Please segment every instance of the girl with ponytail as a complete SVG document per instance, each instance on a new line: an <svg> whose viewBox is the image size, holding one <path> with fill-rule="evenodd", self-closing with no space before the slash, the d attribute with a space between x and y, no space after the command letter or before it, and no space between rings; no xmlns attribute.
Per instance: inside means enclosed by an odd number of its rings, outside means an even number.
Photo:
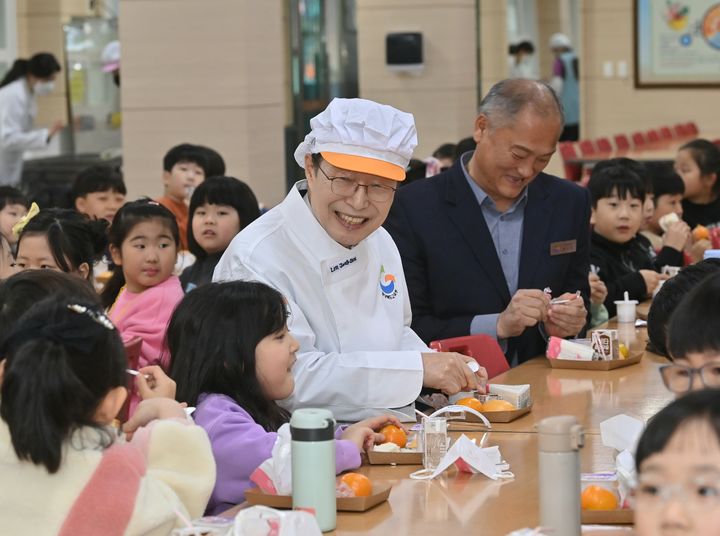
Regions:
<svg viewBox="0 0 720 536"><path fill-rule="evenodd" d="M63 121L56 121L51 128L34 129L33 124L37 111L36 95L48 95L53 92L55 79L61 68L55 56L49 53L37 53L29 59L17 59L0 83L0 185L18 186L21 178L24 151L34 149L42 149L48 144L53 136L63 128Z"/></svg>
<svg viewBox="0 0 720 536"><path fill-rule="evenodd" d="M152 398L144 401L123 430L133 435L130 443L121 439L110 425L126 398L126 360L121 339L109 318L91 303L77 303L66 298L49 298L30 309L2 343L0 355L6 357L0 393L0 467L4 485L0 487L0 501L4 533L17 534L27 532L30 521L33 534L124 534L169 533L175 526L182 526L181 516L192 518L202 515L215 479L215 468L207 435L187 419L181 405L169 398ZM42 490L42 500L38 501L38 490Z"/></svg>

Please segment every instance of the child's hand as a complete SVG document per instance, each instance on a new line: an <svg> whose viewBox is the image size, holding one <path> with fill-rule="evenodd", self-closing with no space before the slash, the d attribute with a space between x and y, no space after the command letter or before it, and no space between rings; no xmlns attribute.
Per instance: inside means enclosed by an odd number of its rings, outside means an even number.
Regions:
<svg viewBox="0 0 720 536"><path fill-rule="evenodd" d="M712 248L712 243L708 240L702 239L693 243L688 250L692 263L695 263L703 260L705 251Z"/></svg>
<svg viewBox="0 0 720 536"><path fill-rule="evenodd" d="M369 418L354 424L345 429L341 438L351 441L356 444L360 450L370 450L375 444L383 442L384 438L383 434L376 432L387 424L393 424L403 429L403 427L399 420L394 416L390 415L380 415L380 416Z"/></svg>
<svg viewBox="0 0 720 536"><path fill-rule="evenodd" d="M643 278L646 286L647 294L651 295L661 280L667 280L669 276L666 274L661 274L656 272L652 270L640 270L639 272Z"/></svg>
<svg viewBox="0 0 720 536"><path fill-rule="evenodd" d="M679 251L683 251L690 239L691 231L686 222L681 220L669 224L666 232L663 237L663 245L670 247Z"/></svg>
<svg viewBox="0 0 720 536"><path fill-rule="evenodd" d="M590 299L592 304L597 304L595 305L603 304L608 294L607 287L597 274L591 273L589 275L589 281L591 292Z"/></svg>
<svg viewBox="0 0 720 536"><path fill-rule="evenodd" d="M174 399L176 392L176 383L169 377L165 373L162 368L156 365L139 368L140 375L136 376L135 382L140 396L143 400L160 397ZM150 378L145 378L146 375Z"/></svg>
<svg viewBox="0 0 720 536"><path fill-rule="evenodd" d="M186 414L182 405L174 400L167 398L153 398L140 402L131 418L123 425L123 430L126 434L129 441L133 434L137 429L146 425L154 420L162 419L181 418L186 418Z"/></svg>

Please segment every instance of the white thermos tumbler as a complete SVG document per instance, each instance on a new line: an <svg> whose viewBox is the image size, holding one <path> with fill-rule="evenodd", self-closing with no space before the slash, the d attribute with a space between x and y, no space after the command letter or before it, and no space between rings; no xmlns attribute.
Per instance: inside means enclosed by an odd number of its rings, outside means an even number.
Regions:
<svg viewBox="0 0 720 536"><path fill-rule="evenodd" d="M582 427L573 416L557 416L544 419L538 423L539 470L540 525L550 530L553 536L581 536L581 493L579 449L583 446L584 436Z"/></svg>
<svg viewBox="0 0 720 536"><path fill-rule="evenodd" d="M336 526L335 459L335 446L334 433L335 423L333 415L329 410L321 409L303 408L293 411L290 421L291 441L293 509L307 511L314 514L320 528L324 532L334 530Z"/></svg>

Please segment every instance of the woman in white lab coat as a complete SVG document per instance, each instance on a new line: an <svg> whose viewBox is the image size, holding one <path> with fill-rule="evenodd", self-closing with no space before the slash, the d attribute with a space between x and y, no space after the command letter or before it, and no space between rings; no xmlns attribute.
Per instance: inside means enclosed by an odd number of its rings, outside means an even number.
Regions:
<svg viewBox="0 0 720 536"><path fill-rule="evenodd" d="M353 421L393 409L415 420L411 407L423 386L440 389L449 394L477 388L485 370L474 376L466 364L471 358L453 353L432 353L410 327L411 309L400 256L394 242L381 226L387 216L397 186L405 177L405 169L417 143L413 115L363 99L334 99L327 109L310 121L312 130L295 152L295 160L304 168L306 179L297 183L282 203L244 229L233 240L215 269L214 280L259 280L276 288L287 298L290 311L288 327L300 345L293 371L296 385L293 396L281 404L291 410L300 407L323 407L331 410L338 420Z"/></svg>
<svg viewBox="0 0 720 536"><path fill-rule="evenodd" d="M0 83L0 185L18 186L21 178L23 163L23 154L27 150L44 148L55 134L62 129L63 123L58 121L50 128L33 129L33 124L37 111L36 95L49 95L54 90L54 81L61 68L56 58L50 53L39 53L28 59L17 59Z"/></svg>

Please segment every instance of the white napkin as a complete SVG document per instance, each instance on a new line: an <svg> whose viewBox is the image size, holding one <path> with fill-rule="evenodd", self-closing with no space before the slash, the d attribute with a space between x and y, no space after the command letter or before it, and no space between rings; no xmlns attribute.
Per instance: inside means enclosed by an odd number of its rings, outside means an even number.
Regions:
<svg viewBox="0 0 720 536"><path fill-rule="evenodd" d="M644 428L644 422L624 414L615 416L600 423L601 438L604 445L620 451L615 460L616 472L621 502L624 503L629 492L636 484L637 479L634 454L639 440Z"/></svg>
<svg viewBox="0 0 720 536"><path fill-rule="evenodd" d="M277 431L278 436L272 450L272 457L264 461L251 475L250 479L265 493L272 493L280 495L289 495L292 493L291 438L289 424L285 423Z"/></svg>

